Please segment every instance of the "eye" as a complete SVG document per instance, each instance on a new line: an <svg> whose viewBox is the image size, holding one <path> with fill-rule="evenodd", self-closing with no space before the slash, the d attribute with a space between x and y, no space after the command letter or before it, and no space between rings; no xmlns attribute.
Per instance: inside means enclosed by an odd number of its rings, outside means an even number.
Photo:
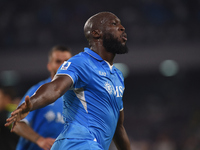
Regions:
<svg viewBox="0 0 200 150"><path fill-rule="evenodd" d="M58 64L62 63L62 61L60 60L56 60L57 65Z"/></svg>
<svg viewBox="0 0 200 150"><path fill-rule="evenodd" d="M116 26L117 24L118 23L114 22L111 24Z"/></svg>

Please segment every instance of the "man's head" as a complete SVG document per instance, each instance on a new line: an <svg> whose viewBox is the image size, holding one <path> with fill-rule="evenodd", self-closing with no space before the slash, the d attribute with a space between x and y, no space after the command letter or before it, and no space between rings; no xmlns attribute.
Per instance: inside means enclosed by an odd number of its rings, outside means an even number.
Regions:
<svg viewBox="0 0 200 150"><path fill-rule="evenodd" d="M117 16L112 13L108 12L101 12L99 13L94 15L87 20L85 24L84 29L85 36L87 39L91 48L96 44L94 43L100 43L105 49L105 50L114 54L120 54L127 53L128 51L128 49L126 45L127 37L126 33L125 32L125 28L121 25L121 21L120 20Z"/></svg>
<svg viewBox="0 0 200 150"><path fill-rule="evenodd" d="M56 73L58 69L62 64L65 61L72 57L72 55L71 50L67 47L60 45L56 46L54 46L49 53L48 58L48 62L47 66L48 70L51 74L51 78L53 78L53 77Z"/></svg>

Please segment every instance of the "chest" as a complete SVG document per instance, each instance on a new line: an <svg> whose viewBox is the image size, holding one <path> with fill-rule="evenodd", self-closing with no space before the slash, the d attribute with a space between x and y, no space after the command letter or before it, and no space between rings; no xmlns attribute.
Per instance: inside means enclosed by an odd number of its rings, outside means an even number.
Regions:
<svg viewBox="0 0 200 150"><path fill-rule="evenodd" d="M90 84L92 89L95 89L95 91L99 91L101 95L114 99L121 99L123 97L124 89L125 89L123 79L120 75L116 70L112 70L111 72L110 68L106 67L95 67L92 73L94 78L91 79L91 82L94 84Z"/></svg>

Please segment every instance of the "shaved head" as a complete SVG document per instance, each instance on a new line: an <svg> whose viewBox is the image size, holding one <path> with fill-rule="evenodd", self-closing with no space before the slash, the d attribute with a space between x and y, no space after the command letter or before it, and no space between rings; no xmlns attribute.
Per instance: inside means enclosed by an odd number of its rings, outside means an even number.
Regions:
<svg viewBox="0 0 200 150"><path fill-rule="evenodd" d="M103 48L103 50L113 54L124 54L128 52L128 49L126 45L127 38L127 34L125 33L125 29L121 24L121 22L119 18L114 14L110 12L100 12L90 17L86 22L84 26L84 30L85 36L89 43L89 47L93 50L95 51L99 51L96 53L101 53ZM102 48L101 51L97 49Z"/></svg>
<svg viewBox="0 0 200 150"><path fill-rule="evenodd" d="M84 26L84 33L87 40L89 40L90 39L92 35L91 36L92 31L97 30L101 30L105 27L103 25L109 18L110 17L115 17L117 16L110 12L101 12L99 13L98 13L89 18L86 22Z"/></svg>

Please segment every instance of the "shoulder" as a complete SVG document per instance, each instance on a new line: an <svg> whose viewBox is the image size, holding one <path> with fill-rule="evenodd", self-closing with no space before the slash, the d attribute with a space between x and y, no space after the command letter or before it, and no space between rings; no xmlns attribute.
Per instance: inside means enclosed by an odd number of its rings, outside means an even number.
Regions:
<svg viewBox="0 0 200 150"><path fill-rule="evenodd" d="M80 52L80 53L70 58L69 60L77 61L82 62L87 61L85 60L89 59L89 55L85 52Z"/></svg>
<svg viewBox="0 0 200 150"><path fill-rule="evenodd" d="M80 53L70 58L66 63L69 63L70 65L81 66L81 67L84 66L86 67L87 66L91 63L89 63L90 61L90 57L87 53L83 52Z"/></svg>

